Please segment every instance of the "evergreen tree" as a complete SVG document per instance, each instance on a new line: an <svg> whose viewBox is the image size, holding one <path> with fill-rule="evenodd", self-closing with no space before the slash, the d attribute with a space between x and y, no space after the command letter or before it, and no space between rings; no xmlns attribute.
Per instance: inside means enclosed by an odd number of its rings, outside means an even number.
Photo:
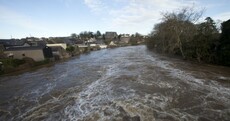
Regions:
<svg viewBox="0 0 230 121"><path fill-rule="evenodd" d="M192 42L193 46L192 48L194 52L195 57L200 63L200 61L204 61L210 63L215 63L217 58L216 55L218 42L219 40L219 34L214 21L209 17L207 17L205 22L198 24L197 34L194 37L193 41Z"/></svg>
<svg viewBox="0 0 230 121"><path fill-rule="evenodd" d="M220 64L230 66L230 18L229 20L222 23L221 31L222 31L221 35L220 36L220 44L218 48L218 52L219 62Z"/></svg>

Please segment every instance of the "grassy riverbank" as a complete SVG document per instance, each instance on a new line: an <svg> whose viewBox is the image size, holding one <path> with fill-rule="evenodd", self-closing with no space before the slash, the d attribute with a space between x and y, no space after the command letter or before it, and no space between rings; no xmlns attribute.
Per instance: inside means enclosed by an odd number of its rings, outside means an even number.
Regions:
<svg viewBox="0 0 230 121"><path fill-rule="evenodd" d="M0 60L3 64L2 68L0 72L0 76L5 76L19 74L29 71L35 70L40 68L53 65L56 62L51 61L47 59L43 61L36 62L31 59L27 58L21 59L22 60L18 59L13 59L10 58L6 59L0 59Z"/></svg>
<svg viewBox="0 0 230 121"><path fill-rule="evenodd" d="M87 47L89 48L79 48L75 49L69 54L72 55L65 58L55 60L51 59L46 59L43 61L37 61L37 62L30 58L16 59L10 58L0 59L0 62L2 62L2 66L0 66L0 77L7 76L9 76L21 74L27 72L34 71L41 68L45 67L49 67L61 62L66 61L74 57L76 57L82 54L92 52L90 51L100 50L97 48L91 48Z"/></svg>

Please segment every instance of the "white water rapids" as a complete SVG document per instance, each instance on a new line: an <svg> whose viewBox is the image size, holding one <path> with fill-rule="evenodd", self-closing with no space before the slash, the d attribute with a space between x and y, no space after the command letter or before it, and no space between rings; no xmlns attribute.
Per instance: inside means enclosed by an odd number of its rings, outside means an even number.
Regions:
<svg viewBox="0 0 230 121"><path fill-rule="evenodd" d="M135 46L131 47L124 47L113 49L108 49L97 51L57 64L52 67L46 67L35 71L13 76L5 77L0 77L0 121L11 120L33 121L40 120L51 121L55 120L70 121L140 121L230 121L230 68L218 66L196 64L178 59L161 56L148 51L145 46Z"/></svg>

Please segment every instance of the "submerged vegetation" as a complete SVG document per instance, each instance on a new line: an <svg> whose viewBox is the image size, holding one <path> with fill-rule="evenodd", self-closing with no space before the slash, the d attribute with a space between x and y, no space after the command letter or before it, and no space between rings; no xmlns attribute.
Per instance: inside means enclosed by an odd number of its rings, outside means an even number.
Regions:
<svg viewBox="0 0 230 121"><path fill-rule="evenodd" d="M2 65L0 65L0 75L13 73L16 72L21 72L32 69L36 67L37 67L51 63L51 62L53 62L48 59L46 59L42 61L34 61L33 59L26 57L22 59L16 59L10 58L0 59L0 62L2 62Z"/></svg>
<svg viewBox="0 0 230 121"><path fill-rule="evenodd" d="M221 32L217 27L215 21L211 17L207 17L204 22L198 23L197 24L197 20L202 16L203 11L196 11L191 8L185 8L175 12L167 13L162 14L163 17L161 22L155 25L152 32L151 32L146 44L148 48L160 53L172 54L181 56L185 59L196 60L200 62L204 62L208 63L217 64L228 66L230 66L230 19L226 21L221 24Z"/></svg>

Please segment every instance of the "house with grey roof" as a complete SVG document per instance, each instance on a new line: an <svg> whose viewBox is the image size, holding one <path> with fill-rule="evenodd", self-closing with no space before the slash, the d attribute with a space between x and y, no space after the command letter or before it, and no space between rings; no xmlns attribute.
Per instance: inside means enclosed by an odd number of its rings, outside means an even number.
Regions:
<svg viewBox="0 0 230 121"><path fill-rule="evenodd" d="M0 39L0 44L4 45L5 48L15 46L23 46L21 45L25 44L26 41L22 39Z"/></svg>
<svg viewBox="0 0 230 121"><path fill-rule="evenodd" d="M105 38L106 40L110 40L114 39L118 36L116 32L106 32L105 34Z"/></svg>

